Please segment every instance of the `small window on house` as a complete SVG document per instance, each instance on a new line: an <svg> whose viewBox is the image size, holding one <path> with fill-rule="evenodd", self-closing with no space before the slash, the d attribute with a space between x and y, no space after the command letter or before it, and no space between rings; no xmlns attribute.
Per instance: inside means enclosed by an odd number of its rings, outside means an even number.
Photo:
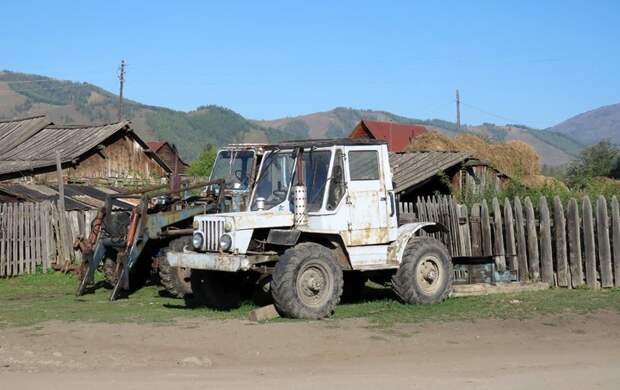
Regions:
<svg viewBox="0 0 620 390"><path fill-rule="evenodd" d="M373 151L352 151L348 153L349 161L350 178L352 181L359 180L379 180L379 174L378 155L377 151L371 150Z"/></svg>

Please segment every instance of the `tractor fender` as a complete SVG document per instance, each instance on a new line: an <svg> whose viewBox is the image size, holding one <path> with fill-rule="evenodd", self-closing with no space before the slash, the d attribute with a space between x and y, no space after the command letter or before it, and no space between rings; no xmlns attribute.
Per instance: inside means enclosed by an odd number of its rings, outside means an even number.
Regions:
<svg viewBox="0 0 620 390"><path fill-rule="evenodd" d="M445 226L440 223L434 222L416 222L412 223L409 223L399 226L397 239L388 246L388 258L390 262L394 262L401 263L403 254L406 246L411 237L415 236L420 231L424 231L430 233L441 231L446 232L447 230Z"/></svg>

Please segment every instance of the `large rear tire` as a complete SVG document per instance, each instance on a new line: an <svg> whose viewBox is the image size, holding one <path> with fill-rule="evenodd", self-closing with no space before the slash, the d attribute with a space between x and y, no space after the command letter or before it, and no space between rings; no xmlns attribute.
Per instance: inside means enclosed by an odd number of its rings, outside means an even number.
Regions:
<svg viewBox="0 0 620 390"><path fill-rule="evenodd" d="M160 281L169 294L178 298L183 298L184 296L192 293L191 282L190 276L192 271L189 268L173 267L167 262L166 252L169 251L182 252L185 246L191 244L191 237L180 237L170 242L167 249L159 259L159 275Z"/></svg>
<svg viewBox="0 0 620 390"><path fill-rule="evenodd" d="M276 265L272 278L271 289L275 306L283 316L294 318L311 319L320 319L331 315L339 302L343 291L343 273L332 251L321 245L314 243L301 243L285 251Z"/></svg>
<svg viewBox="0 0 620 390"><path fill-rule="evenodd" d="M393 290L402 302L412 304L431 304L443 302L449 295L452 289L453 279L453 266L448 250L440 241L429 237L414 237L409 240L405 249L400 267L392 279Z"/></svg>

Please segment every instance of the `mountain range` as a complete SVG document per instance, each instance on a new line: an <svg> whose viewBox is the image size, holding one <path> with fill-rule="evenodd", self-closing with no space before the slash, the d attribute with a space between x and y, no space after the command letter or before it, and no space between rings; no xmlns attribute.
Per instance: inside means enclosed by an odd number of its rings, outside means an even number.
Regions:
<svg viewBox="0 0 620 390"><path fill-rule="evenodd" d="M346 136L361 119L367 119L422 124L433 130L452 136L462 132L470 132L495 141L522 140L532 145L541 156L543 164L556 165L565 163L573 159L585 145L596 141L599 133L591 131L586 138L576 126L588 126L588 122L608 126L616 125L620 114L620 105L612 106L612 116L605 110L602 115L611 119L606 121L595 115L585 113L548 130L539 130L520 125L498 125L491 123L461 126L458 130L455 123L437 119L423 120L401 116L386 111L368 110L340 107L329 111L272 120L256 120L248 119L229 109L214 105L202 106L192 111L186 112L148 105L126 99L123 108L123 118L132 121L134 129L146 140L167 140L177 145L183 157L189 160L194 159L207 144L221 145L236 142L274 142L287 139L338 137ZM59 80L43 76L6 71L0 71L0 120L46 113L55 123L72 124L84 124L109 123L118 120L118 96L93 84ZM606 126L599 134L607 135Z"/></svg>

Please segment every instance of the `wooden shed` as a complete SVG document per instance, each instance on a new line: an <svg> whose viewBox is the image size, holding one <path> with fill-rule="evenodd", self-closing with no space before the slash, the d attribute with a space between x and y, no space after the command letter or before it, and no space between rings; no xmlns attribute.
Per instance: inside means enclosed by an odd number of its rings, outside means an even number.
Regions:
<svg viewBox="0 0 620 390"><path fill-rule="evenodd" d="M9 180L36 183L47 183L57 181L56 166L57 153L59 153L65 181L77 183L105 183L114 185L158 183L167 178L171 171L170 167L140 139L131 128L130 122L126 121L111 124L92 126L56 126L43 116L0 122L0 181Z"/></svg>
<svg viewBox="0 0 620 390"><path fill-rule="evenodd" d="M494 168L488 163L477 159L465 152L433 151L421 151L417 152L390 153L390 164L392 168L395 190L401 201L415 201L417 196L456 193L466 191L475 194L489 188L499 192L503 184L510 178Z"/></svg>

